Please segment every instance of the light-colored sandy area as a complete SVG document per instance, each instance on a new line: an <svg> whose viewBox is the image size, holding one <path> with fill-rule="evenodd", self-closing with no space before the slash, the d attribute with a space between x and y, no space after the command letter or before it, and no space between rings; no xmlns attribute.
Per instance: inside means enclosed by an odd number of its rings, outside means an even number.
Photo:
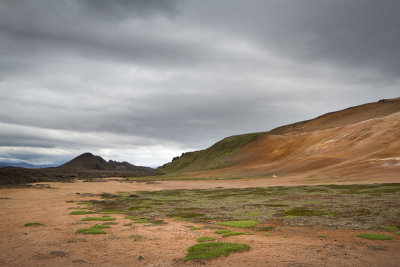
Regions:
<svg viewBox="0 0 400 267"><path fill-rule="evenodd" d="M0 266L178 266L272 266L400 266L400 236L395 235L392 241L374 241L357 238L358 230L332 230L315 227L296 227L284 226L279 230L271 232L271 236L264 236L263 232L245 230L255 235L245 235L223 238L219 235L214 234L215 229L206 229L217 225L197 224L167 219L168 225L150 226L143 224L135 224L131 226L122 226L130 221L122 215L112 215L118 224L111 226L106 235L84 235L74 233L77 229L95 224L95 222L83 222L79 220L87 215L68 215L77 207L76 203L67 203L68 200L81 201L85 198L75 193L93 193L127 191L172 189L181 188L248 187L259 186L305 184L304 179L290 177L285 180L276 178L236 180L198 181L164 181L153 184L139 183L122 183L117 181L88 183L81 182L73 183L51 183L51 188L0 189ZM204 235L215 236L218 241L237 242L252 246L249 252L235 253L209 261L191 262L183 262L188 247L197 243L196 238ZM42 222L44 226L24 227L25 222ZM69 253L64 256L51 255L52 250ZM397 182L392 179L375 181L371 179L363 182ZM67 242L77 238L84 238L87 242ZM143 240L134 241L131 235L141 235ZM191 230L191 226L203 227L201 231ZM327 236L319 239L320 233Z"/></svg>

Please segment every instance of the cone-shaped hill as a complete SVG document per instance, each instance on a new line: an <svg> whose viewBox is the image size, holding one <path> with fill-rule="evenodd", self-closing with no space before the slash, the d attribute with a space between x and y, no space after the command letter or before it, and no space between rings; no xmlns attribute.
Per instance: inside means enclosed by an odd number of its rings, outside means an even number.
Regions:
<svg viewBox="0 0 400 267"><path fill-rule="evenodd" d="M68 162L58 167L63 169L78 170L94 170L117 171L138 171L151 172L152 170L151 168L147 167L136 166L131 164L127 162L120 162L109 160L108 162L101 157L100 156L96 156L90 153L85 153L80 155Z"/></svg>

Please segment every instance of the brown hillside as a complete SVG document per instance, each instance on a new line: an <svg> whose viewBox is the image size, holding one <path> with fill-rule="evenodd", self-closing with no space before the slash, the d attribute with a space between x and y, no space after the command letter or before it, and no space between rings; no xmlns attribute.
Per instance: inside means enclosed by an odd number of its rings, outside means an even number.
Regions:
<svg viewBox="0 0 400 267"><path fill-rule="evenodd" d="M312 120L278 128L270 132L258 134L246 144L217 160L230 163L223 168L185 172L180 171L184 176L193 177L246 177L296 175L309 175L310 179L317 177L321 179L343 177L391 175L400 176L400 99L384 100L327 114Z"/></svg>
<svg viewBox="0 0 400 267"><path fill-rule="evenodd" d="M370 103L353 107L338 111L325 114L314 119L300 122L276 128L269 132L269 134L284 134L298 132L296 133L304 132L308 132L342 126L352 124L371 119L383 117L400 111L400 97L398 98L380 100L379 102Z"/></svg>

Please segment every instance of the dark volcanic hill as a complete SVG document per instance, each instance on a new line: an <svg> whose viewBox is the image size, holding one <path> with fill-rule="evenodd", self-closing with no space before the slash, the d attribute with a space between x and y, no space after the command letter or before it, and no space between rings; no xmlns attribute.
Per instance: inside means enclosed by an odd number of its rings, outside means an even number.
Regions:
<svg viewBox="0 0 400 267"><path fill-rule="evenodd" d="M108 162L99 156L96 156L90 153L85 153L58 167L37 169L32 169L9 167L0 168L0 184L6 185L13 184L18 184L38 182L49 181L71 181L75 179L97 178L112 177L127 177L148 176L154 174L154 169L148 167L136 166L126 162L117 162L110 159Z"/></svg>
<svg viewBox="0 0 400 267"><path fill-rule="evenodd" d="M68 162L56 168L72 170L92 170L115 171L141 171L145 173L150 172L154 169L148 167L136 166L127 162L120 162L109 160L108 162L101 157L100 156L96 156L90 153L84 153Z"/></svg>
<svg viewBox="0 0 400 267"><path fill-rule="evenodd" d="M400 98L394 98L358 106L326 114L311 120L296 123L280 127L267 132L247 134L228 137L203 150L185 153L159 168L159 171L173 175L179 175L186 177L259 177L301 175L315 179L320 178L322 182L334 177L342 178L349 177L384 176L400 177Z"/></svg>

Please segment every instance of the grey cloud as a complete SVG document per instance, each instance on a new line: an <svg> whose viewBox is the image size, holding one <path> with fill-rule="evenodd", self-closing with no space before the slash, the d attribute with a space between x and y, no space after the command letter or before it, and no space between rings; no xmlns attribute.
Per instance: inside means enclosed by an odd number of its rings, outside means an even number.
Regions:
<svg viewBox="0 0 400 267"><path fill-rule="evenodd" d="M342 0L266 1L71 1L0 1L0 155L33 159L29 155L37 153L43 162L59 155L64 158L79 153L89 151L122 160L126 158L153 166L162 164L184 151L203 148L226 136L248 132L265 131L284 124L311 118L327 112L380 99L398 96L400 53L396 46L400 39L399 32L398 2L389 0L384 2L355 0L350 2Z"/></svg>

